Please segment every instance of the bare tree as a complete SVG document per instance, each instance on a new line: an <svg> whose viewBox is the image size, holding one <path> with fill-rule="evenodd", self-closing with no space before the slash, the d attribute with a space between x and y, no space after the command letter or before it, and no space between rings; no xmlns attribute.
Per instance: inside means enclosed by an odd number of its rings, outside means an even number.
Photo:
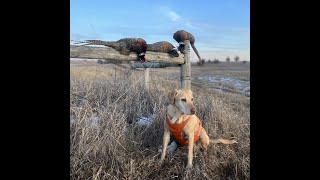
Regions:
<svg viewBox="0 0 320 180"><path fill-rule="evenodd" d="M240 58L238 57L240 56L235 56L234 60L236 61L234 62L238 62Z"/></svg>
<svg viewBox="0 0 320 180"><path fill-rule="evenodd" d="M197 62L197 65L202 66L205 64L205 59L201 59L203 60Z"/></svg>
<svg viewBox="0 0 320 180"><path fill-rule="evenodd" d="M214 59L213 63L218 64L216 63L220 63L219 59Z"/></svg>
<svg viewBox="0 0 320 180"><path fill-rule="evenodd" d="M230 58L228 56L226 59L227 62L230 62Z"/></svg>

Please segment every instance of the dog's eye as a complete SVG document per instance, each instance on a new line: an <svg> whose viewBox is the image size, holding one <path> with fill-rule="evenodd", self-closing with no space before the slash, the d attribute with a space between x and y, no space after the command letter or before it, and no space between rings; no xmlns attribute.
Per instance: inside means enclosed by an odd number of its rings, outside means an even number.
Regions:
<svg viewBox="0 0 320 180"><path fill-rule="evenodd" d="M193 98L190 100L193 101Z"/></svg>
<svg viewBox="0 0 320 180"><path fill-rule="evenodd" d="M180 100L185 102L186 100L187 99L182 99Z"/></svg>

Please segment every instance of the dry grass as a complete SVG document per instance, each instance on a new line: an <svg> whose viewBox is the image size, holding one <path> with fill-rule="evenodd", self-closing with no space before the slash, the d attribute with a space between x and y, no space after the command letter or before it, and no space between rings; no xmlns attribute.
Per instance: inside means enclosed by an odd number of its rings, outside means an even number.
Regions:
<svg viewBox="0 0 320 180"><path fill-rule="evenodd" d="M71 179L249 179L250 165L250 151L249 147L250 139L249 99L239 95L222 93L218 94L210 93L200 88L193 87L195 99L195 104L198 110L198 114L210 138L235 138L239 144L231 145L210 144L207 154L203 154L197 147L195 151L192 171L186 171L185 167L187 163L187 147L179 147L175 153L167 156L161 168L158 163L160 156L158 149L162 143L164 112L167 102L167 92L177 87L178 82L165 81L154 77L149 95L144 89L140 83L136 83L142 76L144 72L136 72L132 73L123 71L114 79L112 71L106 72L96 70L97 73L105 73L107 76L94 75L93 70L71 68L71 100L70 104L71 110L70 138L71 146L70 157ZM153 115L154 119L148 127L138 125L136 121L138 117L143 116L149 117Z"/></svg>

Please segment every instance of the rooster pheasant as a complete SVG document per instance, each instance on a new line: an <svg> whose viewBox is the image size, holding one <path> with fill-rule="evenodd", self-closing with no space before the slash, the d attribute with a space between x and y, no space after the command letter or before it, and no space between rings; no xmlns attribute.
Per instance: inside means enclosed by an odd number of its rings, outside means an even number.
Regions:
<svg viewBox="0 0 320 180"><path fill-rule="evenodd" d="M178 49L173 46L170 42L164 41L159 41L161 42L157 42L152 44L147 44L147 51L158 52L168 53L175 57L178 57L179 56Z"/></svg>
<svg viewBox="0 0 320 180"><path fill-rule="evenodd" d="M197 49L196 48L194 44L195 43L195 39L193 35L190 33L184 30L180 30L176 32L175 32L173 36L173 37L179 44L178 50L182 53L184 53L184 50L185 40L189 40L192 47L200 61L201 61L201 59Z"/></svg>
<svg viewBox="0 0 320 180"><path fill-rule="evenodd" d="M145 56L145 55L147 48L147 44L145 40L141 38L124 38L117 41L110 41L92 40L87 40L88 43L96 45L104 45L110 47L111 47L116 50L121 54L124 55L128 55L132 52L136 52L137 53L140 60L140 61L144 62L146 61Z"/></svg>

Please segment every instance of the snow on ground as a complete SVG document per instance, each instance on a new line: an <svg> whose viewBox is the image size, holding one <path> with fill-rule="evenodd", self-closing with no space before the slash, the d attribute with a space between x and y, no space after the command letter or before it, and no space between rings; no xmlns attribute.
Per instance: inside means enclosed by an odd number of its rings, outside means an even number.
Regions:
<svg viewBox="0 0 320 180"><path fill-rule="evenodd" d="M100 123L101 119L98 117L94 116L90 118L91 119L86 120L86 125L90 126L91 127L99 129L98 128L100 127ZM71 116L70 117L70 125L74 123L76 123L74 122L79 120Z"/></svg>
<svg viewBox="0 0 320 180"><path fill-rule="evenodd" d="M192 77L193 81L194 80L204 81L211 84L215 86L223 87L231 87L240 92L245 93L250 95L250 81L242 80L238 78L233 77L219 76L213 76L207 75L209 76L204 76Z"/></svg>
<svg viewBox="0 0 320 180"><path fill-rule="evenodd" d="M99 128L100 127L99 122L100 124L100 118L98 117L91 117L90 122L91 120L91 126L95 128Z"/></svg>
<svg viewBox="0 0 320 180"><path fill-rule="evenodd" d="M177 149L178 145L175 140L171 142L169 146L168 144L167 150L166 154L167 152L167 154L173 152ZM162 146L160 146L160 148L158 150L159 153L163 152L162 151Z"/></svg>
<svg viewBox="0 0 320 180"><path fill-rule="evenodd" d="M96 61L100 59L96 59L82 58L70 58L70 61L90 61L88 62L93 61L91 62Z"/></svg>
<svg viewBox="0 0 320 180"><path fill-rule="evenodd" d="M139 125L144 126L145 126L149 127L152 122L154 118L154 115L150 116L152 117L146 117L142 116L138 118L136 123Z"/></svg>
<svg viewBox="0 0 320 180"><path fill-rule="evenodd" d="M76 121L75 120L71 115L70 117L70 124L72 124Z"/></svg>
<svg viewBox="0 0 320 180"><path fill-rule="evenodd" d="M84 46L95 47L99 47L108 48L106 46L102 45L88 45L90 44L85 42L75 41L71 40L70 43L70 45L77 46Z"/></svg>

